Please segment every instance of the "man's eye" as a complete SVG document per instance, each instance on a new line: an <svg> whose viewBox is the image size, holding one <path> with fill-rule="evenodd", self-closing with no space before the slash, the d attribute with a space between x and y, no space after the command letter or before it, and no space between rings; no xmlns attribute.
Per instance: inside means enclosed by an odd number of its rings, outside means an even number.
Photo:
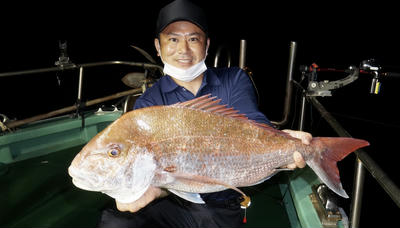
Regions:
<svg viewBox="0 0 400 228"><path fill-rule="evenodd" d="M169 41L173 42L177 42L179 40L176 38L170 38Z"/></svg>

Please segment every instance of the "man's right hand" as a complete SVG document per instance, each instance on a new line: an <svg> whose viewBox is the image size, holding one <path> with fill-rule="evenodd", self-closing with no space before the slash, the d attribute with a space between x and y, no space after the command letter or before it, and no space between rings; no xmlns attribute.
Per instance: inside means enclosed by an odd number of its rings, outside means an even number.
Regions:
<svg viewBox="0 0 400 228"><path fill-rule="evenodd" d="M133 202L129 203L121 203L117 201L116 200L116 205L118 210L123 212L125 211L129 211L133 213L138 211L147 205L154 200L158 198L164 197L168 195L167 191L157 187L154 187L150 186L146 192L140 198Z"/></svg>

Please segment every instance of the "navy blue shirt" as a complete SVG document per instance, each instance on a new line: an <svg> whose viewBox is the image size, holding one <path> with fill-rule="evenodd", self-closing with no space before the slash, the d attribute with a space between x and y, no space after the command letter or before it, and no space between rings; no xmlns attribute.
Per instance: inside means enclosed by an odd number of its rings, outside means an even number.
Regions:
<svg viewBox="0 0 400 228"><path fill-rule="evenodd" d="M158 105L168 105L193 99L210 93L214 96L221 100L220 104L226 104L244 114L250 119L262 123L271 124L265 115L258 110L257 98L254 87L247 73L237 67L229 68L209 68L205 71L202 83L197 94L193 95L190 91L178 85L168 76L164 76L151 87L146 90L144 94L139 97L136 101L134 108L135 109ZM214 193L202 194L200 195L206 203L217 202L223 202L230 201L237 198L242 195L233 190L229 189L224 191Z"/></svg>
<svg viewBox="0 0 400 228"><path fill-rule="evenodd" d="M257 122L271 124L264 114L259 111L254 87L247 73L237 67L232 67L230 68L209 68L205 71L202 83L197 94L193 95L190 91L178 85L172 80L170 76L164 76L151 87L147 89L143 95L137 99L134 108L135 109L151 106L160 105L168 105L193 99L209 93L221 100L220 104L226 104L231 107L246 115L250 119L257 121Z"/></svg>

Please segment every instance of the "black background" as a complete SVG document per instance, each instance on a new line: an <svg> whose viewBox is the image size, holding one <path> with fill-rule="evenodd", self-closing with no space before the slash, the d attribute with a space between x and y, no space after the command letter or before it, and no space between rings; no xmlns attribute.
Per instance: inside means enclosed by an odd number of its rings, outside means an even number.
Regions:
<svg viewBox="0 0 400 228"><path fill-rule="evenodd" d="M345 69L351 65L358 66L362 60L373 58L381 62L382 70L400 72L398 23L396 6L373 3L356 4L342 3L304 3L248 1L195 1L205 9L209 19L211 45L207 62L211 66L217 47L223 45L229 47L233 55L233 65L237 65L240 38L248 41L247 64L254 74L254 79L260 94L260 109L272 120L281 120L290 41L296 41L298 45L296 62L295 79L300 80L299 64L309 65L314 62L323 67ZM58 40L68 41L68 54L72 62L77 64L109 60L146 61L140 54L131 48L131 44L146 50L156 59L156 54L153 44L155 22L159 9L170 1L90 2L64 2L56 3L18 3L1 7L0 72L6 72L48 67L52 67L59 57ZM332 97L320 98L321 103L337 118L352 136L368 140L372 145L365 150L396 184L400 183L397 166L399 117L398 104L400 79L383 79L381 93L375 96L369 93L372 76L361 74L357 81L334 92ZM21 119L74 104L77 92L77 73L65 72L58 75L59 85L56 73L49 73L42 76L22 76L10 78L0 78L0 112L11 118ZM392 214L399 214L399 209L371 176L367 174L364 192L361 226L375 222L388 225L398 220ZM120 80L130 69L111 68L85 71L83 100L88 100L128 89ZM335 135L331 129L311 107L307 105L306 129L316 136ZM354 158L353 154L339 164L344 187L351 196ZM320 80L335 80L343 78L346 74L319 73ZM297 128L297 121L292 119L286 128ZM349 215L349 200L343 200L343 207ZM296 114L300 106L296 105L292 109Z"/></svg>

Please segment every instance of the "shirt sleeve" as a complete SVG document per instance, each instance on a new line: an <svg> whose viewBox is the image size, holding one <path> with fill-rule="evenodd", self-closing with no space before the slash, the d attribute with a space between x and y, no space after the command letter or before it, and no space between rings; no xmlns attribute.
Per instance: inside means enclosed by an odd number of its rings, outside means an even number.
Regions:
<svg viewBox="0 0 400 228"><path fill-rule="evenodd" d="M133 110L142 108L156 105L156 104L149 100L141 96L135 101L135 104L133 108Z"/></svg>
<svg viewBox="0 0 400 228"><path fill-rule="evenodd" d="M241 113L245 114L248 118L260 123L264 123L270 125L272 125L266 116L259 110L258 105L258 100L254 86L251 80L245 71L239 68L234 74L233 77L231 75L231 86L230 101L230 105L236 109Z"/></svg>
<svg viewBox="0 0 400 228"><path fill-rule="evenodd" d="M137 109L142 108L159 105L164 105L161 92L160 89L160 85L157 83L155 83L152 87L148 88L141 96L137 98L134 105L133 110Z"/></svg>

